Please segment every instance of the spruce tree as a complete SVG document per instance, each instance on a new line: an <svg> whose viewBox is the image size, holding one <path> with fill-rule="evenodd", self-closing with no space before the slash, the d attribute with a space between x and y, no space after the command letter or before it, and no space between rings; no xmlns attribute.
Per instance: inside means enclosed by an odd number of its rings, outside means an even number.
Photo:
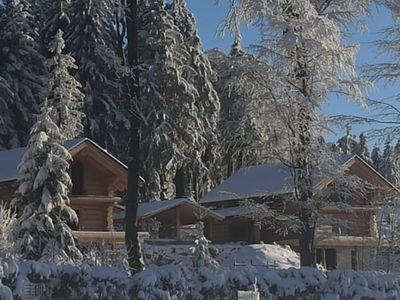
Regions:
<svg viewBox="0 0 400 300"><path fill-rule="evenodd" d="M348 125L346 129L346 135L340 138L337 142L337 144L341 154L349 155L354 154L356 153L357 141L356 143L355 135L351 133L353 132L351 130L351 126Z"/></svg>
<svg viewBox="0 0 400 300"><path fill-rule="evenodd" d="M70 1L66 0L53 0L50 4L47 10L46 18L41 33L42 51L47 58L50 55L48 46L52 40L59 30L66 32L68 28L70 21L68 17L68 9Z"/></svg>
<svg viewBox="0 0 400 300"><path fill-rule="evenodd" d="M184 43L181 47L186 47L189 55L186 64L190 66L196 72L188 80L197 90L195 105L198 111L197 115L205 141L203 142L201 151L200 158L194 156L190 158L190 163L188 169L191 176L192 186L191 188L196 196L198 193L202 194L210 189L212 184L215 165L219 158L218 148L217 125L220 107L220 99L213 85L213 79L216 75L212 69L209 59L203 51L200 38L197 32L195 19L192 13L188 9L186 5L186 0L174 0L170 9L176 25L182 34Z"/></svg>
<svg viewBox="0 0 400 300"><path fill-rule="evenodd" d="M367 139L363 132L359 136L359 141L356 145L354 150L354 154L356 154L366 161L366 162L370 163L372 162L369 151L367 141Z"/></svg>
<svg viewBox="0 0 400 300"><path fill-rule="evenodd" d="M141 83L143 102L142 115L146 117L144 132L145 153L148 153L144 168L146 172L146 183L145 199L152 200L164 197L169 198L175 196L175 188L173 180L178 170L190 163L195 166L205 168L202 160L207 144L207 138L210 133L212 125L205 124L207 114L211 118L207 122L214 122L208 112L203 111L203 106L197 101L204 101L204 105L215 100L210 100L215 94L200 99L200 94L204 96L206 88L200 89L196 84L203 85L207 78L209 70L203 70L202 74L197 73L206 61L199 62L198 71L192 66L191 53L180 28L176 24L169 8L164 0L148 1L140 1L139 22L140 26L139 57L142 72ZM212 87L207 87L210 93L214 93ZM213 107L209 111L214 111ZM214 107L218 104L213 103Z"/></svg>
<svg viewBox="0 0 400 300"><path fill-rule="evenodd" d="M371 154L372 166L379 172L381 172L382 158L381 150L380 149L379 145L376 144L373 149Z"/></svg>
<svg viewBox="0 0 400 300"><path fill-rule="evenodd" d="M385 140L385 145L381 163L380 167L380 171L382 175L392 183L396 185L400 182L400 178L398 177L395 158L395 155L393 147L392 147L390 138L387 138L386 142Z"/></svg>
<svg viewBox="0 0 400 300"><path fill-rule="evenodd" d="M66 139L72 139L80 135L83 129L82 120L84 116L82 112L83 107L84 95L80 92L81 84L69 73L72 71L77 69L74 58L67 54L63 54L63 50L65 46L63 38L63 32L59 29L49 46L49 51L53 56L46 61L46 65L48 68L50 73L49 78L49 95L48 93L49 104L53 109L55 115L53 119L59 127L62 137Z"/></svg>
<svg viewBox="0 0 400 300"><path fill-rule="evenodd" d="M8 148L20 146L26 144L29 131L33 123L32 115L39 112L39 106L41 95L44 89L44 84L43 75L45 74L44 59L38 52L39 47L36 41L38 38L38 28L34 17L32 13L32 7L29 1L25 0L11 0L7 2L5 10L0 16L0 125L0 148Z"/></svg>
<svg viewBox="0 0 400 300"><path fill-rule="evenodd" d="M43 109L31 131L27 149L18 167L19 177L19 186L11 205L19 211L20 216L16 223L14 237L17 249L24 258L36 260L41 259L46 261L61 262L72 261L80 258L80 252L76 247L72 232L68 224L78 223L77 215L74 210L68 206L69 202L68 195L72 185L68 170L71 157L69 153L60 143L62 139L59 129L52 119L52 109L45 103Z"/></svg>
<svg viewBox="0 0 400 300"><path fill-rule="evenodd" d="M70 23L64 37L66 45L66 51L74 57L79 68L76 72L75 77L82 85L85 96L84 112L86 117L84 125L84 134L107 149L111 149L117 152L119 136L129 127L129 123L116 104L120 88L119 77L121 69L121 62L116 52L115 22L113 14L114 4L112 0L97 1L83 0L73 0L69 7L68 14Z"/></svg>

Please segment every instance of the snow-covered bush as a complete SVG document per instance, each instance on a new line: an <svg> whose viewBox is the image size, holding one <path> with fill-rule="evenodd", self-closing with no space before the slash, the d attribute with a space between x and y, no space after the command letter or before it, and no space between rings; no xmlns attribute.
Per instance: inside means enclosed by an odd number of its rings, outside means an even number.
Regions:
<svg viewBox="0 0 400 300"><path fill-rule="evenodd" d="M215 271L219 268L219 263L214 259L210 253L209 244L207 239L205 238L204 233L204 225L201 221L197 223L200 237L195 241L195 245L192 250L193 252L193 267L196 268L201 268L203 267L208 268Z"/></svg>
<svg viewBox="0 0 400 300"><path fill-rule="evenodd" d="M239 268L233 267L221 267L217 272L204 267L194 270L181 264L161 266L149 265L146 269L132 277L123 268L99 267L92 267L86 264L80 266L64 265L26 261L19 262L12 259L6 259L0 262L0 275L2 284L11 290L15 299L23 299L23 290L25 285L31 283L43 286L45 299L110 299L173 300L184 299L188 300L207 299L213 300L224 299L236 299L238 290L254 290L255 286L260 293L261 299L273 300L278 299L374 299L400 299L400 278L395 274L388 274L377 272L348 271L338 270L328 272L314 268L288 269L273 269L265 267L248 266ZM0 284L0 293L6 294L8 289Z"/></svg>
<svg viewBox="0 0 400 300"><path fill-rule="evenodd" d="M104 245L98 244L89 244L80 247L83 257L82 262L87 264L91 266L100 267L117 267L122 268L126 270L129 268L127 251L125 247L118 248L116 249L112 249Z"/></svg>
<svg viewBox="0 0 400 300"><path fill-rule="evenodd" d="M0 258L8 257L14 255L14 244L12 236L12 228L16 221L16 214L12 212L12 210L8 208L4 205L0 205Z"/></svg>

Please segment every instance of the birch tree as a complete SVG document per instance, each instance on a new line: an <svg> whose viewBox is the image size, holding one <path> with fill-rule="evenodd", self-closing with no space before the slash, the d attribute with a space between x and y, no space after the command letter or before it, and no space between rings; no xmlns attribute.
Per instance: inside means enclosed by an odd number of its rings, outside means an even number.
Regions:
<svg viewBox="0 0 400 300"><path fill-rule="evenodd" d="M340 26L347 26L368 9L369 1L311 1L307 0L297 1L261 1L248 0L236 1L232 0L231 5L238 7L240 19L248 24L258 25L260 29L260 42L254 48L256 56L272 66L281 83L273 89L275 98L286 101L286 109L279 116L285 125L287 146L284 155L279 155L279 159L291 168L295 188L294 197L298 205L298 217L302 225L299 236L301 266L315 265L314 240L314 232L318 214L314 208L318 207L313 189L314 185L314 179L313 175L317 166L314 148L318 141L319 106L333 93L338 93L344 95L353 100L360 102L364 100L363 91L358 83L355 68L355 59L356 51L355 47L345 46L340 30Z"/></svg>
<svg viewBox="0 0 400 300"><path fill-rule="evenodd" d="M253 55L248 54L240 49L240 42L236 42L232 48L231 54L227 55L219 50L215 49L208 52L208 56L216 73L215 86L220 97L221 107L218 125L219 142L218 150L222 155L219 164L219 174L215 180L220 181L230 176L234 171L242 167L267 162L271 157L272 147L278 147L280 136L279 121L265 116L273 114L278 103L274 103L271 91L274 81L274 72L270 66L259 60Z"/></svg>

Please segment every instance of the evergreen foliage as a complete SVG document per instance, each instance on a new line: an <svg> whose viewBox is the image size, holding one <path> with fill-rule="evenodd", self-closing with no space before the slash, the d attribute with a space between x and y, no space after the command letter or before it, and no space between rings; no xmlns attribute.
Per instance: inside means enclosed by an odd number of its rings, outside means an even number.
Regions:
<svg viewBox="0 0 400 300"><path fill-rule="evenodd" d="M14 229L14 240L18 251L24 258L29 259L59 262L68 262L80 258L80 253L75 244L69 224L78 223L77 216L74 210L68 206L69 202L68 195L72 184L68 171L71 158L70 154L60 143L62 139L59 129L52 119L52 109L45 104L43 109L31 131L30 137L27 149L18 168L20 177L18 189L12 202L12 206L19 210L20 215Z"/></svg>
<svg viewBox="0 0 400 300"><path fill-rule="evenodd" d="M348 155L355 154L357 151L357 143L355 139L355 135L352 134L350 126L347 126L346 133L346 135L339 139L337 143L339 151L342 154Z"/></svg>
<svg viewBox="0 0 400 300"><path fill-rule="evenodd" d="M55 113L53 120L57 125L59 127L61 136L66 140L75 138L80 135L83 129L82 121L84 114L82 113L84 97L80 90L81 85L79 83L70 73L72 70L76 70L75 60L69 55L62 53L65 46L63 38L63 32L59 29L49 46L49 50L52 55L53 56L46 61L46 65L48 68L50 73L49 77L49 92L48 96L49 104Z"/></svg>
<svg viewBox="0 0 400 300"><path fill-rule="evenodd" d="M69 6L68 15L70 19L70 23L65 33L66 51L74 57L78 66L75 76L82 86L85 97L84 112L86 116L84 126L84 136L91 138L105 148L116 151L118 147L117 143L120 133L129 128L129 122L116 105L116 98L121 87L119 79L121 68L121 63L116 51L115 24L113 14L114 2L110 0L99 1L79 0L73 0Z"/></svg>
<svg viewBox="0 0 400 300"><path fill-rule="evenodd" d="M206 57L202 54L197 35L190 37L195 39L194 43L188 40L192 24L180 24L178 14L187 13L182 2L177 2L174 11L178 15L175 20L168 5L162 0L155 1L141 1L139 7L140 40L139 49L142 74L141 83L143 102L142 114L145 118L144 141L144 152L148 154L144 164L146 185L145 199L151 200L169 198L175 195L174 177L179 169L192 168L193 173L202 182L202 176L207 176L207 167L202 160L203 156L207 156L208 138L213 137L213 129L218 111L219 101L210 81L211 71ZM186 33L181 33L184 27Z"/></svg>
<svg viewBox="0 0 400 300"><path fill-rule="evenodd" d="M187 63L195 72L194 76L189 79L190 83L194 86L197 91L195 106L197 110L197 117L199 120L201 133L204 137L200 158L194 156L190 158L190 163L187 164L188 174L185 175L191 180L190 189L194 192L194 196L202 195L212 187L216 170L214 167L220 156L218 149L218 140L216 131L220 108L220 101L219 96L213 85L212 79L216 76L214 72L207 56L203 51L200 38L197 32L196 24L194 16L188 9L186 5L186 0L175 0L172 4L171 11L175 24L179 29L183 37L183 41L189 55Z"/></svg>
<svg viewBox="0 0 400 300"><path fill-rule="evenodd" d="M45 20L43 28L41 31L41 40L43 44L42 46L42 50L45 54L49 54L48 51L49 51L48 46L51 41L58 32L60 30L65 33L68 28L70 21L68 17L68 9L70 1L66 0L55 0L51 1L46 14L47 18Z"/></svg>
<svg viewBox="0 0 400 300"><path fill-rule="evenodd" d="M372 166L379 172L381 172L382 158L382 154L379 145L376 144L373 149L371 154Z"/></svg>
<svg viewBox="0 0 400 300"><path fill-rule="evenodd" d="M39 112L39 106L44 87L43 75L45 74L44 59L38 52L39 47L36 41L38 38L38 28L34 17L32 13L32 6L29 0L11 0L7 2L5 10L0 16L0 126L0 149L16 147L26 144L29 131L33 123L32 114Z"/></svg>
<svg viewBox="0 0 400 300"><path fill-rule="evenodd" d="M215 271L219 269L219 263L211 256L209 246L208 240L204 237L204 224L200 220L197 224L199 232L199 238L195 241L195 245L193 249L193 267L197 269L205 267Z"/></svg>
<svg viewBox="0 0 400 300"><path fill-rule="evenodd" d="M385 142L385 144L382 158L379 169L380 173L388 180L393 184L397 186L400 182L400 173L397 164L395 155L395 151L392 145L391 144L391 140L389 137Z"/></svg>
<svg viewBox="0 0 400 300"><path fill-rule="evenodd" d="M354 152L368 163L370 164L372 163L372 159L371 159L369 150L368 148L367 139L364 133L361 133L359 136L359 141L355 147Z"/></svg>

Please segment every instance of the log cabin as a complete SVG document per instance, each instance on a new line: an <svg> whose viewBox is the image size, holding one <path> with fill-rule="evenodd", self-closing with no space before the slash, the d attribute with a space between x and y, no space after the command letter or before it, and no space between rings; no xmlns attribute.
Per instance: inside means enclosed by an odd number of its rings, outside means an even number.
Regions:
<svg viewBox="0 0 400 300"><path fill-rule="evenodd" d="M70 205L77 213L79 222L77 226L72 228L74 235L80 243L88 243L92 242L105 244L124 244L124 232L114 232L113 212L119 209L115 207L122 199L117 195L121 192L126 191L127 187L127 167L120 161L104 149L86 137L65 142L64 146L70 153L72 157L70 172L73 185L70 197ZM7 204L11 201L18 186L18 176L17 167L21 160L26 150L24 147L15 149L0 151L0 202ZM140 233L141 238L145 237L145 233Z"/></svg>
<svg viewBox="0 0 400 300"><path fill-rule="evenodd" d="M356 194L350 197L351 211L332 207L322 208L322 215L332 220L329 224L321 222L316 225L315 234L316 259L318 263L329 269L371 269L371 261L377 254L377 248L388 247L388 241L381 238L377 231L377 221L384 201L389 197L399 196L399 190L359 156L344 156L339 159L339 164L345 169L347 174L359 177L371 187L362 199ZM248 200L263 202L267 201L272 210L294 193L293 181L289 168L277 162L265 165L251 166L239 170L200 199L200 204L209 208L225 217L224 221L214 225L210 236L214 243L236 242L257 243L261 242L287 244L291 246L294 250L298 250L298 236L296 232L290 231L283 235L258 222L253 218L242 204ZM333 178L323 177L315 179L314 191L320 191L330 188ZM290 215L290 207L282 210L283 214Z"/></svg>

